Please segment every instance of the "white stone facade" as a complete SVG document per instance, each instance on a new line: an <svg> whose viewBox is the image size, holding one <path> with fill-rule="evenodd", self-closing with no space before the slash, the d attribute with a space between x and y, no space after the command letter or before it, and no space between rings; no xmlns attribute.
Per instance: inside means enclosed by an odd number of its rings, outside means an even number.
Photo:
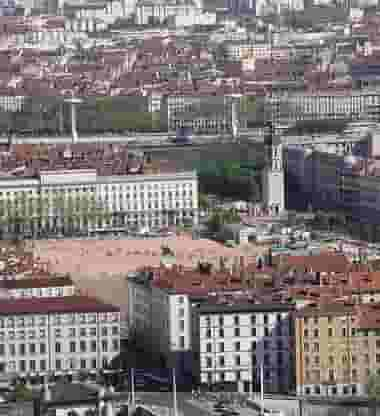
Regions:
<svg viewBox="0 0 380 416"><path fill-rule="evenodd" d="M95 170L42 172L39 179L12 178L0 179L0 216L3 220L3 231L8 232L18 231L32 234L42 230L49 232L104 230L113 228L138 227L160 227L188 223L197 223L198 207L198 180L195 172L166 174L112 176L98 176Z"/></svg>
<svg viewBox="0 0 380 416"><path fill-rule="evenodd" d="M80 371L97 371L109 364L112 359L119 354L120 346L120 317L118 312L104 313L44 313L41 309L41 313L8 314L0 313L0 372L5 375L25 377L42 376L52 372L56 375L70 374Z"/></svg>
<svg viewBox="0 0 380 416"><path fill-rule="evenodd" d="M243 382L248 386L252 381L255 386L259 379L260 366L264 365L264 382L272 392L286 392L291 388L294 371L291 349L292 330L289 315L289 307L285 306L282 308L269 305L252 305L240 311L233 306L223 305L217 305L214 309L209 305L205 305L204 310L201 305L197 322L198 328L198 345L193 347L199 349L199 375L201 383L212 384L224 382Z"/></svg>

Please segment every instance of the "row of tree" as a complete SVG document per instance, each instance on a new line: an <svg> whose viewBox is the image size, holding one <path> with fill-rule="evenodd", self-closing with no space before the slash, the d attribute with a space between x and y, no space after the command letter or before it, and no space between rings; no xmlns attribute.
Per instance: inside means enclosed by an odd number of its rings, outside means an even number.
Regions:
<svg viewBox="0 0 380 416"><path fill-rule="evenodd" d="M149 112L147 97L99 97L95 99L85 99L82 104L78 106L77 127L80 133L114 132L137 131L142 132L155 131L159 132L164 130L160 112ZM6 132L26 133L34 135L41 134L61 134L65 131L70 131L71 125L70 108L58 97L31 97L25 100L21 111L10 111L0 110L0 130Z"/></svg>
<svg viewBox="0 0 380 416"><path fill-rule="evenodd" d="M70 195L66 196L61 193L57 193L53 198L35 197L29 197L23 193L14 199L0 200L0 226L2 231L19 234L28 233L37 234L42 230L59 230L64 233L74 233L81 230L86 230L90 227L101 227L104 222L109 223L112 219L112 214L106 205L99 201L86 195L78 196Z"/></svg>

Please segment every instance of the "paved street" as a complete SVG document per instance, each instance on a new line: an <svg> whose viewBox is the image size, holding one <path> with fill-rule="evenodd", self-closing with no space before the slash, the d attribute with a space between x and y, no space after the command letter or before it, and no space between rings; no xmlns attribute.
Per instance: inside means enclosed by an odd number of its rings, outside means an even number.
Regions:
<svg viewBox="0 0 380 416"><path fill-rule="evenodd" d="M182 412L184 416L216 416L218 413L213 412L213 403L209 402L200 402L192 399L190 393L177 393L178 401L178 409ZM135 394L141 401L149 405L155 405L173 407L173 397L172 393L156 393L140 392ZM245 408L235 408L242 416L258 416L257 412L251 409Z"/></svg>

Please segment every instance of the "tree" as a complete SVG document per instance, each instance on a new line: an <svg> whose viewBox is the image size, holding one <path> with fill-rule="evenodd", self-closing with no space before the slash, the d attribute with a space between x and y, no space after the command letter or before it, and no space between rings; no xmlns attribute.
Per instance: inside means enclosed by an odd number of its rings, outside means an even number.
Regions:
<svg viewBox="0 0 380 416"><path fill-rule="evenodd" d="M208 222L208 226L212 232L219 232L224 224L229 224L233 223L240 222L240 217L235 209L224 210L222 209L217 209L212 215L209 220Z"/></svg>
<svg viewBox="0 0 380 416"><path fill-rule="evenodd" d="M15 387L14 393L15 395L15 400L18 401L29 401L33 399L33 392L29 389L22 383L18 383Z"/></svg>
<svg viewBox="0 0 380 416"><path fill-rule="evenodd" d="M199 208L204 211L208 212L210 208L210 202L206 194L200 193L198 198L199 202Z"/></svg>
<svg viewBox="0 0 380 416"><path fill-rule="evenodd" d="M376 400L380 400L380 377L378 374L374 373L369 376L367 387L367 392L370 399Z"/></svg>

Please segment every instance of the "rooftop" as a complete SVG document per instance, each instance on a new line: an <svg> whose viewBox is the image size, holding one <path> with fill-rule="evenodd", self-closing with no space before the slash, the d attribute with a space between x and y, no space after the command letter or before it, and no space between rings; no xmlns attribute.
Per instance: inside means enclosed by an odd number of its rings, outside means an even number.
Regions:
<svg viewBox="0 0 380 416"><path fill-rule="evenodd" d="M283 303L269 303L241 302L234 302L230 300L220 301L213 301L209 299L209 302L200 304L196 306L196 311L200 314L209 314L232 313L238 313L245 312L249 313L262 312L277 312L290 311L294 310L294 305Z"/></svg>
<svg viewBox="0 0 380 416"><path fill-rule="evenodd" d="M69 276L53 276L51 277L46 277L38 278L38 277L18 279L9 279L0 281L0 287L3 287L8 290L17 289L43 288L48 287L62 287L75 285Z"/></svg>
<svg viewBox="0 0 380 416"><path fill-rule="evenodd" d="M68 297L42 298L13 299L11 300L0 300L0 315L34 314L63 313L90 313L119 312L118 308L112 305L104 303L94 298L83 296L72 296Z"/></svg>

